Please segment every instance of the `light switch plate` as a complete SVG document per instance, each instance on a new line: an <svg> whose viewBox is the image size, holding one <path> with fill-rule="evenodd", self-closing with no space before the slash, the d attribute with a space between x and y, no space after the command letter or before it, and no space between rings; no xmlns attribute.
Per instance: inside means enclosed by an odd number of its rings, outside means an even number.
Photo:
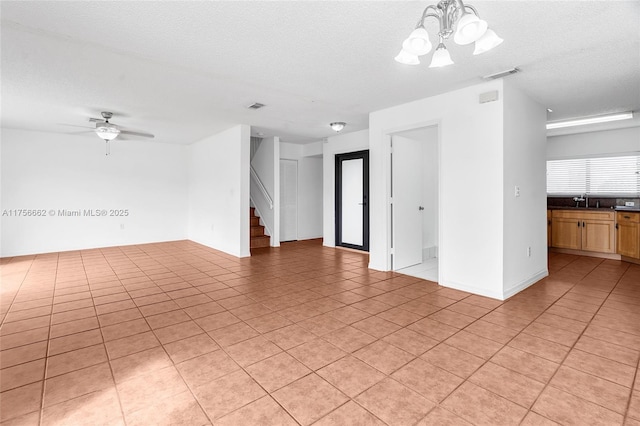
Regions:
<svg viewBox="0 0 640 426"><path fill-rule="evenodd" d="M625 201L625 206L628 207L633 207L635 206L635 202L631 201L627 201L626 203Z"/></svg>

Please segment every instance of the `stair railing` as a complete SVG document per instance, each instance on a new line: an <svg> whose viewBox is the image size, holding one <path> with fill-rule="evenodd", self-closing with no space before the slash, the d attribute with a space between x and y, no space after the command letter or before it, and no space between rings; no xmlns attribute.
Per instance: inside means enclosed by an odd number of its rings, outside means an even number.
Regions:
<svg viewBox="0 0 640 426"><path fill-rule="evenodd" d="M252 178L256 184L262 194L269 205L269 209L273 209L273 201L266 188L255 170L253 166L250 166L250 173Z"/></svg>

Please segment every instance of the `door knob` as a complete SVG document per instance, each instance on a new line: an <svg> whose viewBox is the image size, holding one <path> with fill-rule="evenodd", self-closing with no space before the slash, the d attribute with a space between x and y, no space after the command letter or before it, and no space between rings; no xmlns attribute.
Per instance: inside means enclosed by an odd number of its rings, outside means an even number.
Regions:
<svg viewBox="0 0 640 426"><path fill-rule="evenodd" d="M423 206L419 206L418 209L419 211L423 211L425 208Z"/></svg>

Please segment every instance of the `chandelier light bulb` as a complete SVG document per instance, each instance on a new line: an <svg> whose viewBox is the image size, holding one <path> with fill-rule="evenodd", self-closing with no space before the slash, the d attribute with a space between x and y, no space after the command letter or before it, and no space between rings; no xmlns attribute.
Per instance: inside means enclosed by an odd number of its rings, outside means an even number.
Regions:
<svg viewBox="0 0 640 426"><path fill-rule="evenodd" d="M498 36L493 30L488 29L483 36L475 42L475 48L473 54L476 55L484 53L488 51L501 44L504 40Z"/></svg>
<svg viewBox="0 0 640 426"><path fill-rule="evenodd" d="M419 56L424 55L430 52L432 48L428 33L424 27L419 27L415 29L403 43L403 50L414 55Z"/></svg>
<svg viewBox="0 0 640 426"><path fill-rule="evenodd" d="M487 22L478 18L475 14L465 13L459 20L457 24L457 30L454 36L454 41L460 45L466 45L474 42L483 36L488 27Z"/></svg>
<svg viewBox="0 0 640 426"><path fill-rule="evenodd" d="M429 66L431 68L435 68L442 67L450 65L454 63L451 59L450 54L443 43L440 43L437 48L433 55L431 63Z"/></svg>
<svg viewBox="0 0 640 426"><path fill-rule="evenodd" d="M398 62L405 65L416 65L420 64L419 58L415 55L410 53L403 49L400 52L394 59Z"/></svg>

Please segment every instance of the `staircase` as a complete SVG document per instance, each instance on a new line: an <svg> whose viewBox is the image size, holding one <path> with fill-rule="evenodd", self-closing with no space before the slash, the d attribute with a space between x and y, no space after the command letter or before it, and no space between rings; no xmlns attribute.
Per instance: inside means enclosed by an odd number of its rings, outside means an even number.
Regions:
<svg viewBox="0 0 640 426"><path fill-rule="evenodd" d="M261 248L270 246L270 237L264 234L264 226L260 225L259 221L260 219L255 213L255 208L251 206L250 211L250 248Z"/></svg>

